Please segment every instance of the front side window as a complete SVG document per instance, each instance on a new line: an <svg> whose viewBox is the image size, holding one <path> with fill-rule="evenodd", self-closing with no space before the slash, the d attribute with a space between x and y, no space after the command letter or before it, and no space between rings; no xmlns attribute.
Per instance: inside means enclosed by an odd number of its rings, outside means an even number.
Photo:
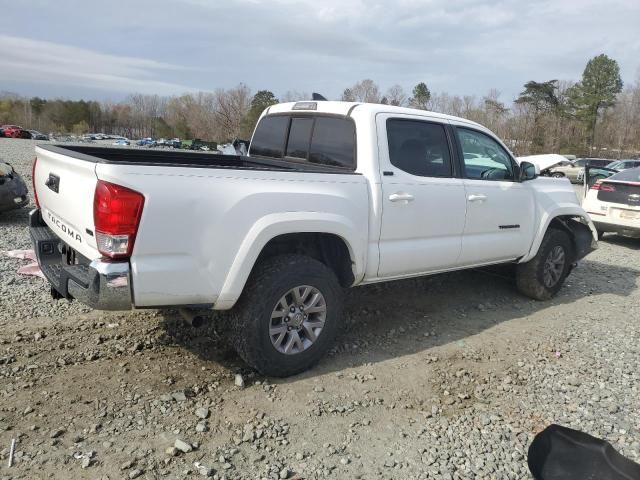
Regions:
<svg viewBox="0 0 640 480"><path fill-rule="evenodd" d="M412 175L427 177L448 177L452 176L451 160L446 133L443 125L416 120L390 119L387 122L387 133L390 161L392 165Z"/></svg>
<svg viewBox="0 0 640 480"><path fill-rule="evenodd" d="M514 169L513 164L509 155L506 151L499 143L489 136L478 131L464 128L457 128L458 136L463 155L465 172L465 177L471 179L494 180L514 180Z"/></svg>

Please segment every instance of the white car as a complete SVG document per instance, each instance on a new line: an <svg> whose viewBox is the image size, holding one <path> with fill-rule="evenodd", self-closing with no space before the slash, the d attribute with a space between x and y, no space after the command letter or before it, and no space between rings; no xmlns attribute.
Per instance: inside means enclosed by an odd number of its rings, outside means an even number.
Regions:
<svg viewBox="0 0 640 480"><path fill-rule="evenodd" d="M640 237L640 168L632 168L617 173L605 179L600 179L590 186L583 201L583 207L590 215L598 231L600 239L605 232L613 232L627 236Z"/></svg>
<svg viewBox="0 0 640 480"><path fill-rule="evenodd" d="M516 285L523 294L542 301L555 295L576 263L597 246L596 231L567 180L540 177L535 157L518 161L493 133L475 122L431 112L377 104L318 101L272 105L263 114L255 130L247 157L177 151L83 147L38 146L33 178L38 208L30 214L31 234L40 265L56 297L79 300L96 309L182 307L186 317L197 308L231 310L233 344L246 362L266 375L285 376L301 372L320 359L331 346L342 320L343 288L503 263L516 265Z"/></svg>

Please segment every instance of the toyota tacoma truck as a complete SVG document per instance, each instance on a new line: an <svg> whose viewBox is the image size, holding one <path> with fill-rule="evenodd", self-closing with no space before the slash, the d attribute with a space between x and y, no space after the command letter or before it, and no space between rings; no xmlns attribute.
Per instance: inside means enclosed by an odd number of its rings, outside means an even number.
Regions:
<svg viewBox="0 0 640 480"><path fill-rule="evenodd" d="M307 101L270 106L260 117L246 156L74 146L37 146L33 170L34 192L37 208L30 213L30 231L40 265L56 298L76 299L94 309L115 310L165 308L230 310L231 339L242 359L265 375L286 376L301 372L319 360L331 346L343 318L343 288L497 264L515 264L517 288L525 295L541 301L553 297L577 262L597 246L597 233L568 180L540 177L540 166L526 159L518 160L492 132L477 123L447 115L386 105L324 101Z"/></svg>

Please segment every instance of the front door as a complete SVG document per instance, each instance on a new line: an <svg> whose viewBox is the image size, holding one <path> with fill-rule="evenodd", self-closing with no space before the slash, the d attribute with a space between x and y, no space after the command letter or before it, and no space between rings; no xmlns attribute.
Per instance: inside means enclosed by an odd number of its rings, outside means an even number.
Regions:
<svg viewBox="0 0 640 480"><path fill-rule="evenodd" d="M451 149L454 140L448 135L445 124L422 117L407 115L403 116L384 114L377 117L383 198L379 247L380 257L378 277L385 278L438 271L456 267L461 249L461 238L464 227L466 204L463 180L454 176L454 164Z"/></svg>
<svg viewBox="0 0 640 480"><path fill-rule="evenodd" d="M517 178L518 167L515 161L505 148L495 139L482 131L458 126L456 129L459 148L462 156L464 184L467 206L466 221L462 239L462 248L459 265L466 266L513 260L527 253L531 244L535 219L534 193L528 184L519 182Z"/></svg>

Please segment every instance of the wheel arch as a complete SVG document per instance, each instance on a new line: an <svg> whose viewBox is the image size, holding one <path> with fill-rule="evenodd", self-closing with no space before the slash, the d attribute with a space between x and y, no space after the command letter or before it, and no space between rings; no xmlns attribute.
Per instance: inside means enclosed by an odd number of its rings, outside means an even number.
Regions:
<svg viewBox="0 0 640 480"><path fill-rule="evenodd" d="M246 235L237 252L214 308L221 310L232 308L239 297L254 267L261 261L274 255L295 253L309 256L328 266L337 276L342 286L347 287L352 286L362 279L366 263L366 245L362 240L363 236L347 218L338 215L326 214L317 214L313 212L291 212L274 219L264 218L254 224L250 232Z"/></svg>
<svg viewBox="0 0 640 480"><path fill-rule="evenodd" d="M562 208L545 216L538 229L531 247L527 255L520 259L519 263L524 263L532 259L538 252L544 237L549 228L556 228L566 232L571 239L575 255L574 262L582 258L592 251L597 247L597 232L589 216L579 206L574 207Z"/></svg>

